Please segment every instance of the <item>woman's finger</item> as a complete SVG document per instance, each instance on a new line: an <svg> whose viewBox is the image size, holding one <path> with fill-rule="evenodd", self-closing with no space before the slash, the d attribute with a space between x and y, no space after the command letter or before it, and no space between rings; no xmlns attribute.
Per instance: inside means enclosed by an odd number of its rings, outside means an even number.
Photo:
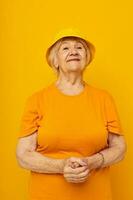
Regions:
<svg viewBox="0 0 133 200"><path fill-rule="evenodd" d="M69 161L74 162L76 162L83 166L84 165L88 164L87 163L87 159L83 158L71 157L69 160Z"/></svg>
<svg viewBox="0 0 133 200"><path fill-rule="evenodd" d="M87 170L88 168L88 166L84 166L80 167L74 169L68 166L67 165L64 169L64 173L67 174L78 174L83 172Z"/></svg>
<svg viewBox="0 0 133 200"><path fill-rule="evenodd" d="M80 166L85 166L89 163L87 163L87 159L83 158L76 158L78 157L74 158L76 157L73 157L69 158L68 162L71 163L75 163L75 162L78 163L78 164L76 164L76 167L79 163L79 167Z"/></svg>
<svg viewBox="0 0 133 200"><path fill-rule="evenodd" d="M79 179L88 177L89 172L90 172L88 168L86 171L81 173L77 175L78 174L64 174L64 177L67 178L73 178L78 180Z"/></svg>
<svg viewBox="0 0 133 200"><path fill-rule="evenodd" d="M71 168L76 168L81 166L79 163L75 162L70 162L69 166L73 167Z"/></svg>

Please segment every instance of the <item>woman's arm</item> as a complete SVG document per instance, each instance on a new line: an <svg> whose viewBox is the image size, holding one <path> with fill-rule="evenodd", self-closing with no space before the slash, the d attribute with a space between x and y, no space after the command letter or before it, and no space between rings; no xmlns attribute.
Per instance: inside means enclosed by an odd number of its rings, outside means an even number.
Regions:
<svg viewBox="0 0 133 200"><path fill-rule="evenodd" d="M109 166L118 162L124 159L125 153L127 149L126 143L124 137L124 136L109 132L109 135L108 139L109 143L109 147L105 149L100 151L103 154L104 158L104 164L103 161L102 155L101 155L98 153L95 154L91 156L87 157L90 168L91 169L103 168ZM102 167L101 165L102 163Z"/></svg>
<svg viewBox="0 0 133 200"><path fill-rule="evenodd" d="M16 150L16 157L18 162L21 167L35 172L42 173L63 173L64 166L66 161L66 159L55 159L43 156L43 155L37 152L36 153L37 141L36 143L37 137L37 132L34 133L30 135L19 139Z"/></svg>

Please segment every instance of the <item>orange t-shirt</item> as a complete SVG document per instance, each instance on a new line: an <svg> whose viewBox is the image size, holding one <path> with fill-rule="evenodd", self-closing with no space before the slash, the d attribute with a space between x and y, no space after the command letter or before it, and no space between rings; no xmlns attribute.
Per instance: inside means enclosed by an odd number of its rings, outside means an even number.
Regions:
<svg viewBox="0 0 133 200"><path fill-rule="evenodd" d="M123 134L118 114L113 98L106 90L97 88L85 82L85 89L79 94L71 96L72 95L67 95L62 92L55 86L55 82L52 82L50 85L36 92L29 97L26 102L24 111L21 122L19 137L23 137L29 135L38 130L37 141L37 152L52 158L66 158L74 156L77 157L86 157L94 154L107 147L108 147L108 133L109 131L123 136ZM31 171L29 185L29 192L30 200L82 200L80 199L89 200L112 200L111 193L109 167L105 167L105 168L94 170L91 175L84 183L73 183L67 182L62 174L54 174L38 173Z"/></svg>

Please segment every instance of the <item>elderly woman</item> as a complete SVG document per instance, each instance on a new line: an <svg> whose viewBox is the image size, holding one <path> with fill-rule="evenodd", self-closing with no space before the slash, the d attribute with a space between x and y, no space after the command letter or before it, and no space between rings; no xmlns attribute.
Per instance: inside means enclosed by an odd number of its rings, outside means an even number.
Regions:
<svg viewBox="0 0 133 200"><path fill-rule="evenodd" d="M97 88L89 84L83 80L83 73L94 57L95 48L80 32L75 29L66 29L59 32L56 36L53 43L47 48L46 56L48 64L53 68L57 75L57 80L49 85L35 92L27 98L22 118L16 151L16 155L19 165L23 168L30 170L29 193L29 200L35 200L108 200L112 200L109 174L110 166L121 161L124 157L126 150L126 144L120 122L114 99L110 93L104 89Z"/></svg>

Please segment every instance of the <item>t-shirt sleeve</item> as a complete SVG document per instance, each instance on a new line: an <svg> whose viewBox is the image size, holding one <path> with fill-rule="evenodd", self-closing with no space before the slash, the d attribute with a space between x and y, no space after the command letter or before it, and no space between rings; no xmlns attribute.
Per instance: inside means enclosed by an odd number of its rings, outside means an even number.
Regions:
<svg viewBox="0 0 133 200"><path fill-rule="evenodd" d="M25 103L23 112L21 117L19 129L18 137L23 137L31 134L37 131L39 126L38 121L39 123L40 118L39 111L38 113L38 108L37 93L35 93L33 94L27 98Z"/></svg>
<svg viewBox="0 0 133 200"><path fill-rule="evenodd" d="M123 130L120 119L116 105L116 104L113 97L110 93L106 92L104 104L104 108L106 121L106 125L108 132L110 132L120 135L124 135Z"/></svg>

